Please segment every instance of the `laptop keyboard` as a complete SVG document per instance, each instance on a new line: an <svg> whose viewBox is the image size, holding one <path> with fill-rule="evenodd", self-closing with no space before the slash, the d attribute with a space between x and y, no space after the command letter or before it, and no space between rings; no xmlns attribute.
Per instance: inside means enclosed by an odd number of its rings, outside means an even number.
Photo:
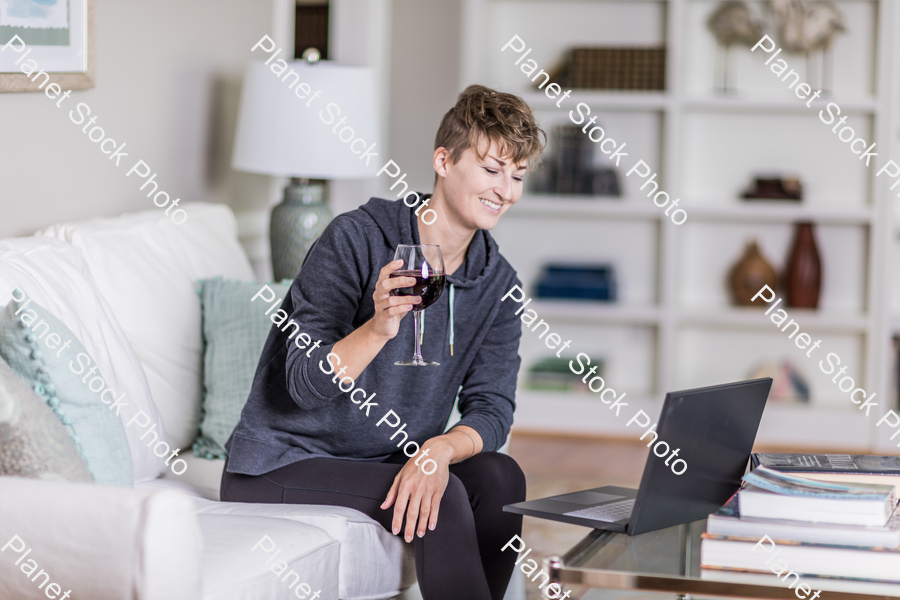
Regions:
<svg viewBox="0 0 900 600"><path fill-rule="evenodd" d="M600 505L563 513L565 515L598 520L606 522L615 522L629 517L633 510L635 499L629 499L627 500Z"/></svg>

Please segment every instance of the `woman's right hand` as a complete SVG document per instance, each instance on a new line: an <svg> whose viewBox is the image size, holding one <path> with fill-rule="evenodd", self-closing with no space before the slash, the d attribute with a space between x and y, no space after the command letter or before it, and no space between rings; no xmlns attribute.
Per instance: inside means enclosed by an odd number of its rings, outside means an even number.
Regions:
<svg viewBox="0 0 900 600"><path fill-rule="evenodd" d="M422 302L421 296L393 296L389 293L394 289L413 286L416 282L415 277L390 277L391 273L402 267L404 261L398 259L387 264L380 271L373 295L375 307L375 314L371 321L374 332L387 339L392 339L397 335L401 319L416 305Z"/></svg>

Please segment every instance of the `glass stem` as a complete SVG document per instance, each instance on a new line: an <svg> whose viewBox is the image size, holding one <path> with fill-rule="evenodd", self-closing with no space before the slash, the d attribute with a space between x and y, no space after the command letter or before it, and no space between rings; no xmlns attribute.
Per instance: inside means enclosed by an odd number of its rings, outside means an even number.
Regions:
<svg viewBox="0 0 900 600"><path fill-rule="evenodd" d="M413 360L416 362L424 362L421 352L421 335L420 337L421 326L422 310L414 310L414 326L415 348Z"/></svg>

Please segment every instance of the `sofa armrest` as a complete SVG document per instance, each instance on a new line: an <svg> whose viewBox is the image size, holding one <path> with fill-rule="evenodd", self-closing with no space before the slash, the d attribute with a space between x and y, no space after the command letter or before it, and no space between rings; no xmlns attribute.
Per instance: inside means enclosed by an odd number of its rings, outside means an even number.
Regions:
<svg viewBox="0 0 900 600"><path fill-rule="evenodd" d="M30 599L63 597L68 590L72 599L87 598L94 600L194 600L201 597L200 575L201 571L202 539L192 500L186 495L167 490L147 490L8 477L0 478L0 598Z"/></svg>

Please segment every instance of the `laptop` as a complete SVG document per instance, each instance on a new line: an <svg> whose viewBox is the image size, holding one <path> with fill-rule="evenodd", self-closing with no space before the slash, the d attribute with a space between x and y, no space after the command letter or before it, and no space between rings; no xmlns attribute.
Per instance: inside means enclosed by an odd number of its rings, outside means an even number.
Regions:
<svg viewBox="0 0 900 600"><path fill-rule="evenodd" d="M666 466L667 455L658 458L651 449L638 489L607 486L504 506L503 511L633 535L702 519L719 508L738 490L746 468L772 382L771 377L668 393L664 401L656 430L658 437L652 448L660 441L666 442L671 450L680 449L678 456L688 464L680 476L673 471L674 459ZM652 433L642 440L646 443L653 438Z"/></svg>

